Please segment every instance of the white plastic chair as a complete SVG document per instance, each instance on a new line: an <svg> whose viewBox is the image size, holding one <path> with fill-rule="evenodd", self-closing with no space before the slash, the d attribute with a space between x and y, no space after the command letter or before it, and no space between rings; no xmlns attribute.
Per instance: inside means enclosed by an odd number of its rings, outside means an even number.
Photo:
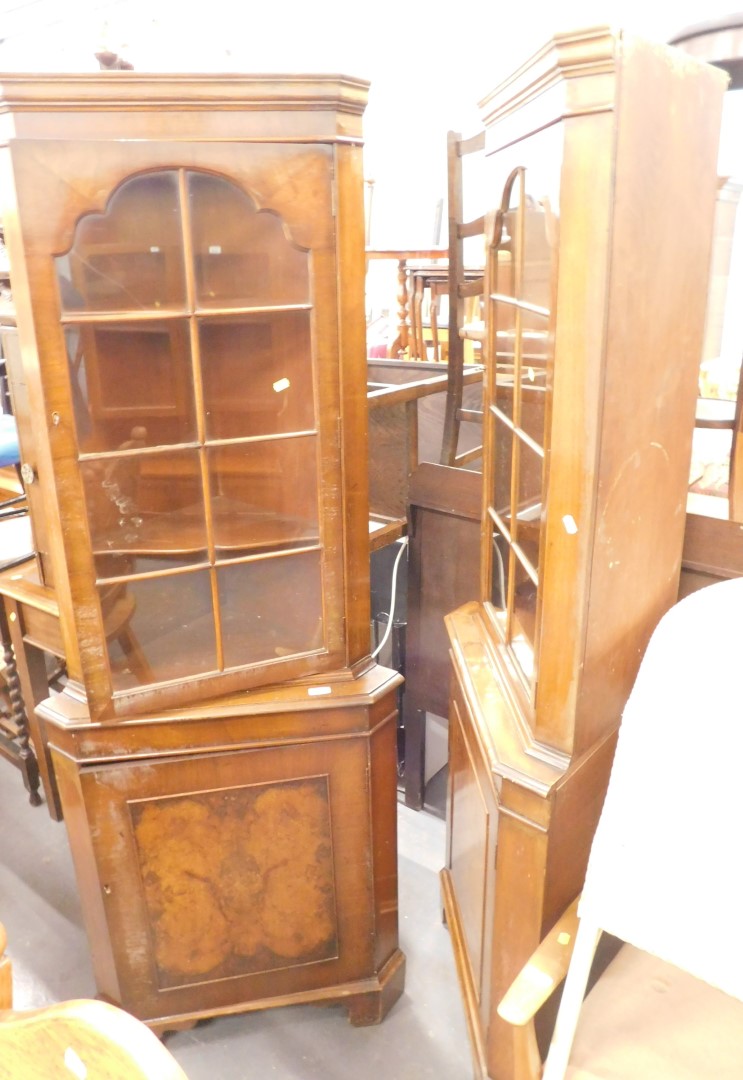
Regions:
<svg viewBox="0 0 743 1080"><path fill-rule="evenodd" d="M605 804L594 839L578 911L579 923L543 1080L580 1076L623 1077L693 1076L695 1080L743 1076L743 959L741 857L743 730L743 582L742 578L717 583L685 597L663 617L651 638L623 716ZM603 930L631 945L611 965L620 975L639 970L646 997L632 1013L625 982L592 1011L609 1026L612 1008L622 1013L614 1057L597 1070L569 1061L593 956ZM724 1049L727 1065L715 1061L715 1045L701 1046L698 1064L676 1064L668 1074L641 1057L647 1063L624 1072L616 1062L625 1040L653 1025L652 1009L659 1003L659 1022L666 1025L660 1044L678 1041L683 1058L683 1035L689 1048L707 1038ZM500 1014L513 1023L523 988L549 982L543 961L536 954L499 1007ZM705 1016L721 1025L713 1038L703 1024ZM553 962L560 932L550 942ZM559 982L555 964L549 980ZM578 1042L583 1040L584 1024L582 1019ZM585 1008L598 991L600 979Z"/></svg>

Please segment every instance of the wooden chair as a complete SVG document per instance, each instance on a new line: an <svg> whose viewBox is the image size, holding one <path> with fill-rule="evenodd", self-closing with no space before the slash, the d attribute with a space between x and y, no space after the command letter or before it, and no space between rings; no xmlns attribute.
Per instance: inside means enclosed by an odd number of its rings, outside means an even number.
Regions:
<svg viewBox="0 0 743 1080"><path fill-rule="evenodd" d="M0 486L0 519L22 515L27 512L26 496L21 483L20 466L20 452L17 427L14 417L7 413L0 413L0 469L11 471L12 480L10 485L5 478Z"/></svg>
<svg viewBox="0 0 743 1080"><path fill-rule="evenodd" d="M464 140L459 132L449 132L447 142L449 255L448 262L449 318L448 343L448 374L447 401L440 463L449 466L461 466L481 455L481 446L463 453L458 453L460 423L465 422L482 423L482 410L463 408L465 339L483 344L485 338L484 326L477 320L469 321L473 299L482 295L484 286L482 275L473 275L465 269L464 240L484 234L484 215L464 221L463 173L463 157L483 151L485 144L484 131Z"/></svg>
<svg viewBox="0 0 743 1080"><path fill-rule="evenodd" d="M540 946L499 1004L499 1016L514 1025L523 1077L547 1080L610 1075L596 1062L610 1060L612 1077L646 1076L719 1080L739 1076L743 1059L743 966L740 954L740 894L736 823L740 820L739 763L743 756L739 666L742 646L743 578L713 584L684 598L663 617L651 639L623 716L609 788L591 851L583 892L576 910L570 911ZM542 1074L531 1019L568 968L551 1047ZM627 943L582 1006L589 971L602 930ZM595 1024L611 1042L608 1050L598 1041ZM609 979L609 993L594 999L605 979ZM627 978L641 996L628 998Z"/></svg>
<svg viewBox="0 0 743 1080"><path fill-rule="evenodd" d="M0 467L5 467L9 465L15 465L19 460L19 448L17 427L14 418L6 413L0 413Z"/></svg>
<svg viewBox="0 0 743 1080"><path fill-rule="evenodd" d="M438 262L448 257L448 249L436 247L428 249L366 249L367 270L372 261L388 260L397 262L397 300L396 333L393 340L389 342L386 351L387 358L394 359L410 358L419 360L423 358L417 351L420 347L416 343L415 314L411 307L412 302L410 281L413 267L418 264L418 260L425 260L426 269L446 269L446 262Z"/></svg>
<svg viewBox="0 0 743 1080"><path fill-rule="evenodd" d="M731 432L730 454L727 486L728 516L730 520L743 522L743 363L740 370L736 399L732 400L703 397L698 398L695 422L695 429L727 430Z"/></svg>
<svg viewBox="0 0 743 1080"><path fill-rule="evenodd" d="M4 926L0 922L0 1010L6 1010L12 1008L12 966L9 958L6 954L7 942L7 935Z"/></svg>
<svg viewBox="0 0 743 1080"><path fill-rule="evenodd" d="M83 999L70 1001L37 1010L14 1011L12 1007L12 972L10 959L5 955L7 933L0 923L0 1080L53 1080L59 1076L83 1080L187 1080L186 1075L166 1048L146 1025L122 1010L101 1001Z"/></svg>

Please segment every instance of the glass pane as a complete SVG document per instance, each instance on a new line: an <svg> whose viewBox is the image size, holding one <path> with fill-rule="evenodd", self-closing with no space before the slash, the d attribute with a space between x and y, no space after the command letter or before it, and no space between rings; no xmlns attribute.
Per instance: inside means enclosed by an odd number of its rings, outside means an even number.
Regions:
<svg viewBox="0 0 743 1080"><path fill-rule="evenodd" d="M159 454L125 454L115 457L81 462L80 467L85 493L86 507L97 574L101 578L148 571L164 560L169 565L194 564L206 560L207 544L201 474L198 456L194 451Z"/></svg>
<svg viewBox="0 0 743 1080"><path fill-rule="evenodd" d="M511 571L511 554L510 547L507 541L497 528L493 528L492 535L492 566L490 599L495 608L501 611L505 611L507 602L509 576Z"/></svg>
<svg viewBox="0 0 743 1080"><path fill-rule="evenodd" d="M261 662L323 648L322 576L320 552L307 552L288 556L271 558L219 568L217 572L224 638L225 666L232 667Z"/></svg>
<svg viewBox="0 0 743 1080"><path fill-rule="evenodd" d="M537 588L517 558L514 562L515 583L513 616L511 623L511 638L510 643L514 654L525 676L529 679L533 675L536 620Z"/></svg>
<svg viewBox="0 0 743 1080"><path fill-rule="evenodd" d="M319 539L317 478L317 443L314 435L295 439L275 440L212 449L208 451L212 513L214 522L214 540L218 556L232 557L274 550L284 550L317 543Z"/></svg>
<svg viewBox="0 0 743 1080"><path fill-rule="evenodd" d="M255 316L239 320L200 322L200 351L206 415L207 439L217 439L285 433L314 429L315 421L309 312L282 312L267 316Z"/></svg>
<svg viewBox="0 0 743 1080"><path fill-rule="evenodd" d="M114 311L184 307L185 291L177 172L163 171L136 177L125 182L112 196L104 212L83 217L76 228L73 247L68 254L55 259L63 312Z"/></svg>
<svg viewBox="0 0 743 1080"><path fill-rule="evenodd" d="M197 305L201 307L242 307L256 305L309 303L310 295L308 253L292 245L280 216L269 210L257 210L252 199L232 182L210 174L191 172L188 177L188 185L193 242Z"/></svg>
<svg viewBox="0 0 743 1080"><path fill-rule="evenodd" d="M489 449L492 456L492 507L500 522L502 535L494 521L487 551L491 574L484 593L492 602L497 624L532 697L535 689L535 657L542 518L549 434L553 354L552 310L555 300L559 221L559 192L564 130L556 124L519 144L519 167L507 176L503 173L502 209L488 263L491 279L489 316L491 320L489 341L495 329L495 356L486 358L495 368L488 379L492 424L488 429Z"/></svg>
<svg viewBox="0 0 743 1080"><path fill-rule="evenodd" d="M216 645L209 571L199 571L98 587L114 691L175 679L183 679L216 669Z"/></svg>
<svg viewBox="0 0 743 1080"><path fill-rule="evenodd" d="M511 481L513 466L513 434L510 428L496 415L494 419L494 475L493 506L503 520L507 521L510 517L511 505Z"/></svg>
<svg viewBox="0 0 743 1080"><path fill-rule="evenodd" d="M491 303L491 315L494 320L495 334L496 362L494 400L500 410L510 418L514 418L514 383L516 356L517 310L515 306L503 303Z"/></svg>
<svg viewBox="0 0 743 1080"><path fill-rule="evenodd" d="M527 330L522 333L522 359L521 382L520 427L539 445L544 447L546 432L547 398L547 349L549 345L547 334L536 331Z"/></svg>
<svg viewBox="0 0 743 1080"><path fill-rule="evenodd" d="M523 259L521 270L521 291L520 298L530 304L550 310L552 304L551 291L554 271L553 262L556 258L557 244L557 223L546 196L540 198L528 194L524 210ZM526 173L527 182L531 187L536 183L534 169Z"/></svg>
<svg viewBox="0 0 743 1080"><path fill-rule="evenodd" d="M495 287L494 292L500 295L511 297L515 295L514 276L514 266L513 253L511 249L511 239L505 226L501 236L501 242L498 246L494 268L495 274Z"/></svg>
<svg viewBox="0 0 743 1080"><path fill-rule="evenodd" d="M529 560L534 570L538 570L541 529L543 473L543 458L524 442L520 440L517 517L515 527L512 525L513 535Z"/></svg>
<svg viewBox="0 0 743 1080"><path fill-rule="evenodd" d="M190 345L187 324L179 322L120 323L68 326L65 330L80 452L84 453L124 449L131 446L154 446L193 442L197 438Z"/></svg>

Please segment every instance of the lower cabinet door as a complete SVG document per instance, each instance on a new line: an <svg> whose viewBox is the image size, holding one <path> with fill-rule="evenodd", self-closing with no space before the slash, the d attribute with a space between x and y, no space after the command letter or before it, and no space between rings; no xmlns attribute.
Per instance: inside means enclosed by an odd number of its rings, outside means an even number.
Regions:
<svg viewBox="0 0 743 1080"><path fill-rule="evenodd" d="M164 1018L208 1015L271 1004L317 1000L344 1000L353 1023L376 1022L401 992L404 962L397 946L395 711L375 730L349 738L317 738L306 742L83 765L57 755L58 771L99 992L156 1026ZM374 1006L375 992L385 1000Z"/></svg>

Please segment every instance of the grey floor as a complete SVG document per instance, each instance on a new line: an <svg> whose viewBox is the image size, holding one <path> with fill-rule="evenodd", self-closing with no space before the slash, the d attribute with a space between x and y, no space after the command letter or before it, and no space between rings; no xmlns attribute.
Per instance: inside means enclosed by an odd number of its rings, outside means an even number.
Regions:
<svg viewBox="0 0 743 1080"><path fill-rule="evenodd" d="M378 1080L472 1080L472 1067L464 1017L458 991L449 935L441 920L438 872L444 862L445 822L427 812L417 813L399 805L400 939L407 958L406 992L379 1027L351 1028L341 1006L282 1008L211 1020L189 1031L168 1036L167 1045L191 1080ZM18 771L0 759L0 818L3 827L0 854L0 919L7 929L9 954L13 962L15 1008L32 1008L69 998L95 996L95 988L64 825L51 821L45 807L30 807Z"/></svg>

